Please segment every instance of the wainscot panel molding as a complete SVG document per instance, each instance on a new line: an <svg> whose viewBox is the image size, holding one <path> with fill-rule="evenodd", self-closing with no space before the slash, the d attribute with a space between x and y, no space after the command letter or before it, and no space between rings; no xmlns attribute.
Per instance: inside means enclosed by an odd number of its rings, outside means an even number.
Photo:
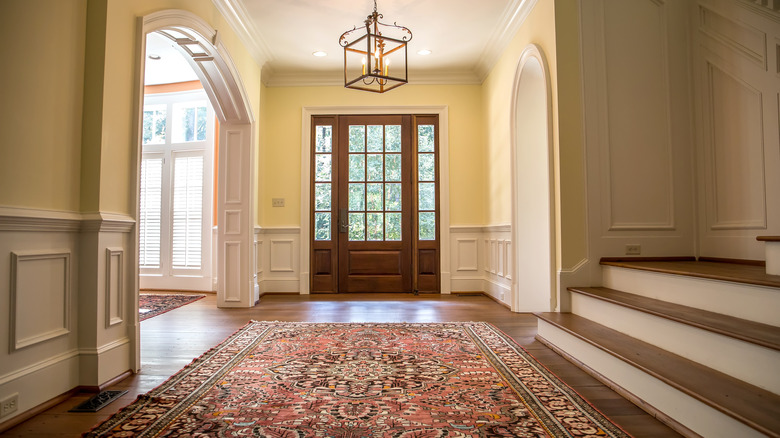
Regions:
<svg viewBox="0 0 780 438"><path fill-rule="evenodd" d="M103 212L88 212L58 211L0 206L0 283L10 286L0 290L0 302L12 303L8 306L0 306L0 321L4 336L0 336L0 394L19 393L18 411L2 420L10 420L37 406L80 386L96 386L134 368L132 359L134 347L128 336L137 326L137 308L128 292L136 289L131 262L125 255L131 253L135 220L128 215Z"/></svg>
<svg viewBox="0 0 780 438"><path fill-rule="evenodd" d="M15 251L11 253L10 325L11 341L11 352L71 333L70 320L71 286L71 253L68 249L52 251Z"/></svg>
<svg viewBox="0 0 780 438"><path fill-rule="evenodd" d="M757 235L780 235L780 106L778 99L780 95L780 15L777 2L753 2L721 0L696 0L694 4L696 26L692 32L692 75L696 82L694 101L697 130L696 142L698 215L698 254L702 256L735 259L764 260L766 256L762 243L756 240Z"/></svg>
<svg viewBox="0 0 780 438"><path fill-rule="evenodd" d="M110 327L124 322L124 290L123 286L124 266L124 251L122 248L115 247L111 248L106 248L106 295L105 299L106 305L105 309L106 313L105 317L106 327Z"/></svg>
<svg viewBox="0 0 780 438"><path fill-rule="evenodd" d="M270 293L300 293L302 277L300 265L301 255L300 235L301 231L300 227L295 226L281 227L259 227L255 226L256 254L256 270L260 294Z"/></svg>
<svg viewBox="0 0 780 438"><path fill-rule="evenodd" d="M514 268L511 262L511 225L505 224L483 226L479 225L455 226L450 226L451 270L450 284L452 292L483 292L504 305L509 306L511 301L511 279Z"/></svg>
<svg viewBox="0 0 780 438"><path fill-rule="evenodd" d="M639 246L641 256L659 256L691 253L695 243L694 148L694 126L691 119L692 90L688 44L693 11L688 2L654 1L620 2L593 0L581 4L581 29L583 69L583 104L587 183L589 258L626 255L628 245Z"/></svg>

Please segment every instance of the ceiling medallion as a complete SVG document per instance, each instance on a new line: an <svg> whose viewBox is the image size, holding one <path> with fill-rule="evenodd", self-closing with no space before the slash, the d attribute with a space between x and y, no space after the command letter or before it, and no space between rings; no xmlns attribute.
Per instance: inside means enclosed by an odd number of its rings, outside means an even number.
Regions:
<svg viewBox="0 0 780 438"><path fill-rule="evenodd" d="M383 93L402 85L408 83L407 54L407 44L412 38L412 32L407 28L394 23L390 25L379 22L383 15L377 12L376 0L374 0L374 9L372 14L368 15L365 21L364 35L358 32L364 28L354 27L341 35L339 43L344 49L344 73L345 87L372 92Z"/></svg>

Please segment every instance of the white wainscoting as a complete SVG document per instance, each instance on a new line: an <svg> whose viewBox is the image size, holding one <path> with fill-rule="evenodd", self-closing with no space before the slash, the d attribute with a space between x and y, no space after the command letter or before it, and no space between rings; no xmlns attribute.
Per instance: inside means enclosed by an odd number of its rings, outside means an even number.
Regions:
<svg viewBox="0 0 780 438"><path fill-rule="evenodd" d="M510 305L511 284L513 267L511 259L512 250L511 245L511 225L498 225L496 226L450 226L451 270L451 287L452 293L463 292L482 292L505 304Z"/></svg>
<svg viewBox="0 0 780 438"><path fill-rule="evenodd" d="M301 257L300 232L300 227L275 227L271 228L255 227L256 263L255 270L261 294L268 293L300 293L300 277L301 273L300 264Z"/></svg>
<svg viewBox="0 0 780 438"><path fill-rule="evenodd" d="M582 4L583 97L587 162L590 248L591 259L596 260L603 256L622 256L626 254L626 245L641 245L641 256L692 255L694 248L693 144L694 130L691 122L690 61L686 42L689 32L689 2L641 0L627 2L603 0L592 0Z"/></svg>
<svg viewBox="0 0 780 438"><path fill-rule="evenodd" d="M18 412L2 419L6 421L78 386L96 387L134 367L134 345L128 336L135 331L138 311L129 292L136 288L127 254L131 251L133 220L127 216L98 213L88 214L7 207L0 207L0 286L0 302L12 304L0 307L0 399L11 393L19 393Z"/></svg>
<svg viewBox="0 0 780 438"><path fill-rule="evenodd" d="M780 70L778 62L780 42L780 16L759 5L725 0L699 0L694 2L695 14L692 48L693 60L693 76L696 80L695 97L696 120L698 127L697 143L699 228L700 256L765 260L764 244L755 240L756 235L780 235L780 107L777 100L780 95Z"/></svg>

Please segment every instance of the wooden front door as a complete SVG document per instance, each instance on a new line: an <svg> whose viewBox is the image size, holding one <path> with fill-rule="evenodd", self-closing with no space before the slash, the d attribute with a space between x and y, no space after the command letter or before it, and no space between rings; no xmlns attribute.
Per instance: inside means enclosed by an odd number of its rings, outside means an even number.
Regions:
<svg viewBox="0 0 780 438"><path fill-rule="evenodd" d="M434 149L420 159L416 151L419 140L415 135L418 129L416 116L406 115L375 116L314 116L312 126L312 227L311 292L410 292L421 289L425 292L438 292L438 206ZM426 138L433 148L433 124L425 126ZM421 184L419 175L423 175L426 182ZM425 167L421 174L419 166Z"/></svg>

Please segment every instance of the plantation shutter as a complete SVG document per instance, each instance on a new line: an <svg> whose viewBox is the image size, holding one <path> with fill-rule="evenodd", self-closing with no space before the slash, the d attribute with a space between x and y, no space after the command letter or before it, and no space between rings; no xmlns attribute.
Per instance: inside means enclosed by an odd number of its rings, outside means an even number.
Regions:
<svg viewBox="0 0 780 438"><path fill-rule="evenodd" d="M161 240L161 216L163 160L162 154L149 154L142 157L140 181L140 191L139 258L141 267L160 268Z"/></svg>
<svg viewBox="0 0 780 438"><path fill-rule="evenodd" d="M199 269L202 263L203 184L204 158L202 151L190 151L179 153L174 153L173 179L174 185L173 197L172 248L172 267L176 269L188 268Z"/></svg>

